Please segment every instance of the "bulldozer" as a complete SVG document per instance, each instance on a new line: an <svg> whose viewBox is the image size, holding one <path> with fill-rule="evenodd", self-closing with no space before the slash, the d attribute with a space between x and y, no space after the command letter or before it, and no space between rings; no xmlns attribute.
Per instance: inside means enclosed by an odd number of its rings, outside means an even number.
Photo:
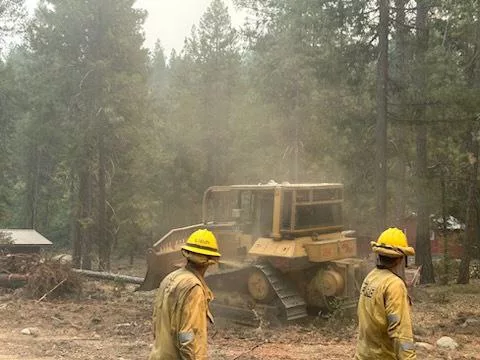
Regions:
<svg viewBox="0 0 480 360"><path fill-rule="evenodd" d="M233 319L240 323L257 324L261 319L269 321L290 321L307 317L310 311L330 311L341 306L348 307L355 303L365 271L363 260L357 258L357 245L354 231L344 231L342 217L343 185L335 183L297 184L270 182L266 184L248 185L212 186L205 191L202 204L202 222L197 224L171 230L147 251L147 273L143 283L138 290L152 290L158 287L162 279L170 272L185 264L180 249L190 234L197 229L206 228L215 233L222 256L218 264L208 270L205 280L216 296L211 304L212 312L216 315Z"/></svg>

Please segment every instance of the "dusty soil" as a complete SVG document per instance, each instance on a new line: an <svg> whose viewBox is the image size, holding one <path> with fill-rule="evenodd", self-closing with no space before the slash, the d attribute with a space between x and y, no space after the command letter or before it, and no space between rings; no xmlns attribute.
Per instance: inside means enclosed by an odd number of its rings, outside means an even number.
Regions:
<svg viewBox="0 0 480 360"><path fill-rule="evenodd" d="M154 293L135 293L130 286L124 287L114 283L89 281L84 284L84 293L79 298L40 302L25 299L18 290L14 293L4 293L0 298L0 360L101 359L147 359L152 339L151 330L151 309ZM353 319L328 319L312 318L297 324L274 328L260 329L236 326L220 320L215 328L210 329L209 349L212 360L227 359L231 360L264 359L351 359L354 353L356 328ZM418 359L480 359L480 320L480 305L480 283L468 286L429 287L417 289L414 293L414 313L416 340L433 344L444 334L453 338L461 345L457 350L447 351L436 348L429 351L419 350ZM20 332L26 328L36 328L31 335L24 335Z"/></svg>

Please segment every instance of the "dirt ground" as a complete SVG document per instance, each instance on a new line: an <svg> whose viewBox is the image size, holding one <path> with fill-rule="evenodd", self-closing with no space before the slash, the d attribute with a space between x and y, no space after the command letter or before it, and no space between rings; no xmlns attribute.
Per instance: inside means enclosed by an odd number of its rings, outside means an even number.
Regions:
<svg viewBox="0 0 480 360"><path fill-rule="evenodd" d="M3 293L0 297L0 360L101 359L147 359L152 341L151 326L151 312L154 293L136 293L131 286L123 286L110 282L86 281L82 295L75 299L47 301L26 300L20 291ZM216 327L209 330L209 350L211 359L243 360L252 359L351 359L354 353L356 332L354 320L350 317L344 320L312 318L299 323L275 328L259 329L237 326L219 319ZM480 359L480 282L467 286L436 286L416 289L414 293L414 328L416 340L433 344L442 336L450 336L460 345L457 350L446 351L435 347L432 351L418 350L418 359ZM32 335L25 335L20 332L30 327Z"/></svg>

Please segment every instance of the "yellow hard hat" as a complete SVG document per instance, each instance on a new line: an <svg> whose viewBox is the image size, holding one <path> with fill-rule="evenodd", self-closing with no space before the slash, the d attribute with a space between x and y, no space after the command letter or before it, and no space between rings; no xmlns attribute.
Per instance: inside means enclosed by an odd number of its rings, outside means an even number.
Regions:
<svg viewBox="0 0 480 360"><path fill-rule="evenodd" d="M383 232L378 238L376 242L371 242L372 250L376 253L386 256L392 257L411 256L415 254L415 250L408 245L407 237L400 229L396 228L389 228Z"/></svg>
<svg viewBox="0 0 480 360"><path fill-rule="evenodd" d="M222 256L218 251L217 241L214 235L211 231L205 229L197 230L190 235L186 242L182 247L183 250L189 251L193 253L210 256L218 257Z"/></svg>
<svg viewBox="0 0 480 360"><path fill-rule="evenodd" d="M408 243L407 238L404 232L397 228L389 228L381 233L377 241L378 244L403 247L408 247Z"/></svg>

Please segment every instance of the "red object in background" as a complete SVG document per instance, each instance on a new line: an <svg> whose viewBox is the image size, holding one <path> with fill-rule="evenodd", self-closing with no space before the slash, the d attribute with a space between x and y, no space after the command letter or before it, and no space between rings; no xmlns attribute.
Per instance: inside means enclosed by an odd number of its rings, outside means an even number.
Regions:
<svg viewBox="0 0 480 360"><path fill-rule="evenodd" d="M448 239L448 256L451 258L460 259L463 254L463 246L461 245L459 237L448 234L449 238ZM433 256L444 256L444 241L443 237L439 236L435 236L435 238L431 242L431 251Z"/></svg>
<svg viewBox="0 0 480 360"><path fill-rule="evenodd" d="M463 252L463 248L461 238L464 232L462 223L452 217L450 217L456 221L455 226L451 226L447 231L448 247L448 254L450 258L461 259ZM417 221L416 216L413 214L404 219L403 223L399 227L406 235L408 240L409 246L416 248L416 235ZM440 230L435 229L431 231L430 237L431 251L432 256L437 257L444 256L444 240ZM365 258L371 254L370 242L377 239L373 236L357 235L357 256Z"/></svg>
<svg viewBox="0 0 480 360"><path fill-rule="evenodd" d="M449 257L458 259L462 257L463 251L463 247L461 244L461 235L463 234L463 230L459 229L455 229L451 230L447 230L448 248L448 253ZM416 216L412 215L405 219L401 228L406 235L410 246L416 248L416 229L417 225ZM444 240L439 230L431 230L430 238L431 250L432 256L444 256Z"/></svg>

